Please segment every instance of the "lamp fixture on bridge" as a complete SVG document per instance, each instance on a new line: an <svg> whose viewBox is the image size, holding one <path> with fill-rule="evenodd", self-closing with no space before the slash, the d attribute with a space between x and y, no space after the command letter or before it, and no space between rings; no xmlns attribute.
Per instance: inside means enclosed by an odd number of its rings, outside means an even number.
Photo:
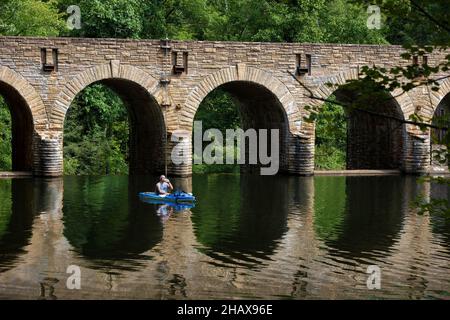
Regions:
<svg viewBox="0 0 450 320"><path fill-rule="evenodd" d="M311 75L312 62L312 58L311 54L306 54L305 57L305 66L302 67L302 54L296 54L296 75L299 76L307 75Z"/></svg>
<svg viewBox="0 0 450 320"><path fill-rule="evenodd" d="M172 68L173 74L179 75L185 73L187 73L188 63L188 52L184 51L172 51ZM182 59L179 58L179 52L183 55Z"/></svg>
<svg viewBox="0 0 450 320"><path fill-rule="evenodd" d="M188 52L177 51L173 51L172 54L172 59L173 73L176 75L180 75L184 73L187 73L188 67Z"/></svg>
<svg viewBox="0 0 450 320"><path fill-rule="evenodd" d="M422 61L422 66L427 66L428 64L428 56L424 55L422 57L421 55ZM413 63L413 65L419 65L419 56L416 55L412 57Z"/></svg>
<svg viewBox="0 0 450 320"><path fill-rule="evenodd" d="M415 79L416 80L421 80L421 81L425 80L424 71L424 67L428 66L428 56L425 55L421 56L422 60L422 64L420 66L419 63L419 56L416 55L412 57L412 64L417 67L418 67L419 70L418 75Z"/></svg>
<svg viewBox="0 0 450 320"><path fill-rule="evenodd" d="M42 68L44 72L50 72L57 71L58 69L58 49L54 48L41 48L41 58Z"/></svg>

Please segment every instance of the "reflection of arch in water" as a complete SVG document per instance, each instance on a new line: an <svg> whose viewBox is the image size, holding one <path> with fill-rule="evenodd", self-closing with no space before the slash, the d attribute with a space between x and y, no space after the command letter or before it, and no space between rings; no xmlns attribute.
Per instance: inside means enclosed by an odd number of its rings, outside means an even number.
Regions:
<svg viewBox="0 0 450 320"><path fill-rule="evenodd" d="M239 176L235 175L211 175L207 176L194 176L193 181L194 191L200 200L193 210L194 214L192 218L194 224L197 241L204 246L201 250L206 254L223 263L244 264L251 267L261 264L261 261L272 255L278 246L278 242L287 230L288 198L286 177L279 177L269 176L265 177L246 175Z"/></svg>
<svg viewBox="0 0 450 320"><path fill-rule="evenodd" d="M12 180L0 180L0 268L0 272L4 272L14 267L14 263L19 259L21 255L25 253L24 249L29 243L32 233L32 227L35 211L33 204L33 185L32 180L26 179L14 179Z"/></svg>
<svg viewBox="0 0 450 320"><path fill-rule="evenodd" d="M396 240L400 235L405 211L409 204L403 202L402 197L405 191L405 181L402 177L392 176L385 176L381 177L346 177L346 202L344 220L339 226L338 234L334 237L325 241L329 247L337 249L334 254L340 255L344 252L350 252L349 257L372 255L370 253L376 251L383 252L389 252L390 248L395 244Z"/></svg>
<svg viewBox="0 0 450 320"><path fill-rule="evenodd" d="M433 214L431 216L432 231L442 239L440 242L450 253L450 218L439 215ZM447 184L443 184L431 183L431 190L430 199L444 199L450 202L450 192L449 188Z"/></svg>
<svg viewBox="0 0 450 320"><path fill-rule="evenodd" d="M64 183L64 223L65 227L64 234L75 250L85 258L93 261L102 260L98 265L106 268L110 265L131 269L135 266L136 262L127 264L124 260L131 259L146 259L141 254L149 250L159 242L162 236L162 230L161 225L156 216L148 210L144 203L139 202L134 182L127 177L111 176L107 177L66 177Z"/></svg>
<svg viewBox="0 0 450 320"><path fill-rule="evenodd" d="M328 240L336 239L338 235L345 216L346 197L345 193L346 187L346 177L320 176L316 176L314 186L315 190L314 213L314 226L315 232L320 239L324 240Z"/></svg>

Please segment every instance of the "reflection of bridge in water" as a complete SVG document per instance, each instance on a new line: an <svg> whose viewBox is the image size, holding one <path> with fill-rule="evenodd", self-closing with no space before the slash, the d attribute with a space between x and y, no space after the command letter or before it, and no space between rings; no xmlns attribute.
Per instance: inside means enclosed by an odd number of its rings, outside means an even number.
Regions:
<svg viewBox="0 0 450 320"><path fill-rule="evenodd" d="M380 177L381 183L364 183L362 178L302 178L288 177L281 183L273 182L269 191L255 185L252 177L240 177L239 204L234 210L240 213L236 225L217 237L206 234L196 210L174 214L162 225L148 204L133 201L137 190L144 190L148 185L144 182L125 177L127 184L116 189L108 185L108 192L128 190L128 202L110 204L110 221L100 215L97 225L81 214L86 207L76 211L71 201L82 199L81 189L95 196L92 191L81 185L83 180L60 179L50 180L11 180L12 212L7 232L0 234L0 297L38 298L43 287L47 288L43 295L49 298L49 288L54 288L54 295L59 298L201 298L256 297L330 298L383 296L425 298L436 292L449 290L448 267L442 257L450 255L450 249L433 240L437 237L449 237L449 223L431 224L430 217L417 215L409 206L410 201L419 193L429 196L432 188L426 184L417 184L414 178ZM365 270L369 264L378 264L382 270L382 292L367 291ZM66 290L67 270L68 265L79 265L82 271L82 290ZM177 180L188 190L205 181L194 181L190 178ZM333 183L344 184L340 194L332 194L325 189ZM382 203L373 200L372 211L362 215L372 197L377 200L379 192L384 194ZM274 192L278 201L270 204L270 192ZM118 228L113 232L105 233L102 228ZM255 241L239 244L246 237ZM16 246L3 246L9 241ZM96 210L90 207L90 214Z"/></svg>

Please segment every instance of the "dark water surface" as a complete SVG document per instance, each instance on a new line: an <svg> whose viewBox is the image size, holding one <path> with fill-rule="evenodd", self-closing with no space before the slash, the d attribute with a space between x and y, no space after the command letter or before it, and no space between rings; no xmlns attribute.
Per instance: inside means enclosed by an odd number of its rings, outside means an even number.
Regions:
<svg viewBox="0 0 450 320"><path fill-rule="evenodd" d="M140 202L137 193L154 189L155 177L68 177L50 180L32 179L0 180L0 298L48 299L137 298L166 299L257 298L310 299L316 298L385 299L450 299L450 221L439 217L419 216L409 203L418 195L448 197L448 188L419 182L413 177L271 177L197 174L192 179L173 179L178 187L195 193L198 199L195 208L187 209L161 206ZM368 265L378 265L381 270L381 290L369 290L366 286ZM81 269L81 290L67 289L68 269L73 264Z"/></svg>

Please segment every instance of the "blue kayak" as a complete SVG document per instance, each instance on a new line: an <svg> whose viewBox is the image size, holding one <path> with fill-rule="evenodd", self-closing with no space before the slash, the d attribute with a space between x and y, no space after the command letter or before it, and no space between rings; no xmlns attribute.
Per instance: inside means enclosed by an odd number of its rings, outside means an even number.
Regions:
<svg viewBox="0 0 450 320"><path fill-rule="evenodd" d="M195 196L190 193L180 192L175 192L171 194L165 195L160 195L153 192L143 192L139 194L140 198L146 200L151 200L162 204L167 203L194 203L196 199Z"/></svg>

